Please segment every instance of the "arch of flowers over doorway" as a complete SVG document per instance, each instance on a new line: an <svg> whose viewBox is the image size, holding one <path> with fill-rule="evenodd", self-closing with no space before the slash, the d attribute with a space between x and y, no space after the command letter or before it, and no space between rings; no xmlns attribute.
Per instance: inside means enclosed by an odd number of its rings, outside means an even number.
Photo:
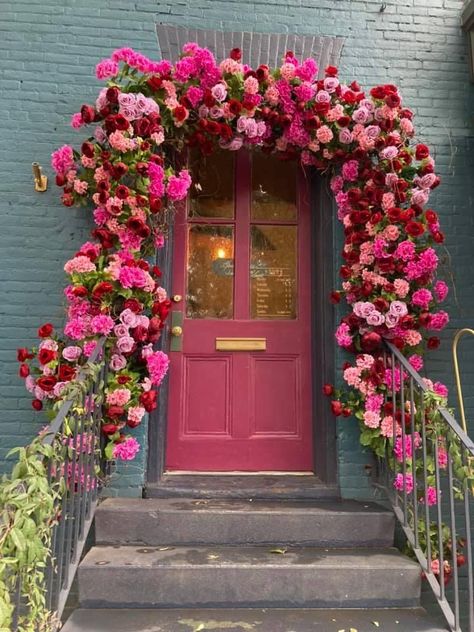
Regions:
<svg viewBox="0 0 474 632"><path fill-rule="evenodd" d="M172 303L160 283L160 270L148 261L165 242L167 218L174 203L184 199L192 183L189 171L178 167L174 157L188 146L210 155L217 147L233 151L246 147L277 155L283 160L299 159L305 167L331 173L330 182L345 235L340 272L343 287L330 295L334 304L344 299L350 309L334 332L338 344L356 357L352 363L346 362L342 373L347 386L343 393L325 384L334 414L359 418L362 443L382 456L387 437L392 439L398 425L385 398L393 376L383 360L382 343L386 338L399 348L418 371L422 366L423 351L439 347L438 333L448 322L448 314L438 306L447 296L447 284L435 278L438 258L433 245L444 240L435 211L427 207L430 191L440 184L427 146L414 143L413 113L404 106L396 85L375 86L367 96L356 82L346 85L339 82L337 67L328 66L320 80L315 60L298 61L290 51L275 71L263 65L253 70L241 61L241 50L234 49L219 65L209 51L189 42L175 65L167 61L154 62L129 48L119 49L96 66L97 77L107 82L93 105L84 105L72 118L72 127L91 130L78 151L66 144L51 155L64 206L94 206L92 238L63 266L70 280L65 290L68 306L64 337L58 336L49 322L39 328L40 345L33 349L19 349L20 373L34 398L32 404L36 410L61 402L66 386L89 357L100 337L107 336L105 349L110 367L104 405L102 432L108 437L107 456L117 459L133 459L140 446L126 431L138 425L147 411L156 407L156 391L168 369L166 353L154 350ZM448 394L443 384L431 385L438 402ZM409 474L396 484L410 492Z"/></svg>

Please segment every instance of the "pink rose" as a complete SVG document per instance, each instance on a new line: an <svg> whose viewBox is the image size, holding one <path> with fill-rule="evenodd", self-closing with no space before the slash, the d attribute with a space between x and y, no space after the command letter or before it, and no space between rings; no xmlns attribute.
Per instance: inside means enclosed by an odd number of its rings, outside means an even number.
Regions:
<svg viewBox="0 0 474 632"><path fill-rule="evenodd" d="M77 360L81 355L82 351L81 347L77 346L68 346L63 349L62 354L63 358L67 360L68 361L73 362Z"/></svg>
<svg viewBox="0 0 474 632"><path fill-rule="evenodd" d="M115 354L113 354L111 358L110 365L110 366L114 371L118 371L126 367L127 362L125 357L121 355Z"/></svg>
<svg viewBox="0 0 474 632"><path fill-rule="evenodd" d="M119 338L117 341L116 346L117 344L117 349L122 353L127 353L131 351L133 349L135 342L133 338L129 336L124 336L126 337Z"/></svg>
<svg viewBox="0 0 474 632"><path fill-rule="evenodd" d="M375 309L367 316L367 323L372 326L379 326L383 324L385 320L385 319L382 313Z"/></svg>
<svg viewBox="0 0 474 632"><path fill-rule="evenodd" d="M121 324L117 324L114 328L114 332L115 334L118 338L122 338L125 337L129 335L129 331L128 327L123 324L119 323Z"/></svg>
<svg viewBox="0 0 474 632"><path fill-rule="evenodd" d="M405 316L408 312L407 304L401 301L393 301L390 306L389 311L390 313L399 317Z"/></svg>
<svg viewBox="0 0 474 632"><path fill-rule="evenodd" d="M120 313L119 319L125 326L129 328L133 328L137 326L138 322L137 316L132 310L127 308Z"/></svg>

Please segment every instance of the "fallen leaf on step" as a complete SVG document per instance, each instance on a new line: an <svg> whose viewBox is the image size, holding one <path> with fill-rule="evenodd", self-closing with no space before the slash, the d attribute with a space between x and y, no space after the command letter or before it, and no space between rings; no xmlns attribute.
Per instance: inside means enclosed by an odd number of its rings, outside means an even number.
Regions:
<svg viewBox="0 0 474 632"><path fill-rule="evenodd" d="M195 630L194 632L199 632L203 630L204 630L204 625L202 622Z"/></svg>
<svg viewBox="0 0 474 632"><path fill-rule="evenodd" d="M349 632L358 632L358 630L354 628L350 628Z"/></svg>
<svg viewBox="0 0 474 632"><path fill-rule="evenodd" d="M164 551L171 550L175 547L168 546L164 546L166 547L160 547L159 546L158 551Z"/></svg>
<svg viewBox="0 0 474 632"><path fill-rule="evenodd" d="M374 621L372 622L375 627L379 628L380 626L379 622L378 621Z"/></svg>
<svg viewBox="0 0 474 632"><path fill-rule="evenodd" d="M287 550L286 548L277 548L270 550L271 553L276 554L284 554L288 551Z"/></svg>
<svg viewBox="0 0 474 632"><path fill-rule="evenodd" d="M211 554L210 554L207 556L209 560L214 560L219 558L219 555Z"/></svg>

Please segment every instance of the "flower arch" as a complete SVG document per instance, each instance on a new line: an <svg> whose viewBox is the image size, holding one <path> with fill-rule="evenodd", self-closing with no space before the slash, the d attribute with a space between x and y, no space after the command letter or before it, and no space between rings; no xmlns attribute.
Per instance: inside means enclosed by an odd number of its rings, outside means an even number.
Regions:
<svg viewBox="0 0 474 632"><path fill-rule="evenodd" d="M93 129L78 151L66 144L51 155L64 206L93 204L94 229L90 240L63 266L70 280L64 292L68 303L64 338L56 335L50 322L39 327L39 347L18 350L20 373L33 397L34 409L60 402L68 384L92 352L100 336L106 336L105 351L110 368L103 411L102 432L108 437L107 456L131 460L140 448L136 440L125 432L156 406L156 390L169 368L166 353L154 349L172 305L159 281L160 270L148 261L166 241L166 215L175 203L185 198L191 184L191 173L176 166L171 156L189 146L209 155L218 147L232 151L247 147L278 155L282 160L299 159L304 166L331 174L330 184L344 231L343 262L340 268L342 287L330 295L335 304L344 298L349 308L334 333L338 344L356 357L342 367L346 391L336 391L329 383L323 387L335 415L358 417L362 442L381 454L387 437L393 436L394 421L385 394L390 384L381 350L383 339L390 339L419 371L424 351L440 346L436 333L448 324L448 314L437 306L446 298L448 286L435 278L438 258L433 245L444 240L435 211L426 207L431 192L439 183L427 145L414 143L413 113L404 106L397 87L390 84L374 87L367 96L356 81L347 86L339 81L337 68L329 65L320 80L314 59L299 60L288 51L281 66L273 71L263 65L253 69L242 62L240 49L231 50L230 56L218 65L210 51L188 42L175 65L167 61L154 62L129 48L120 49L96 66L97 77L107 82L93 105L85 104L72 118L72 127ZM432 386L440 397L448 395L442 383Z"/></svg>

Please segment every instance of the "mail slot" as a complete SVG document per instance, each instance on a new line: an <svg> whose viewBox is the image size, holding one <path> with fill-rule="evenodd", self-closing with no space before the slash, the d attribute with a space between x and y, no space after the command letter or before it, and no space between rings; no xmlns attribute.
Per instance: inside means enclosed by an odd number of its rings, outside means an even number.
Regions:
<svg viewBox="0 0 474 632"><path fill-rule="evenodd" d="M216 351L266 351L266 338L245 338L235 337L233 338L216 338Z"/></svg>

